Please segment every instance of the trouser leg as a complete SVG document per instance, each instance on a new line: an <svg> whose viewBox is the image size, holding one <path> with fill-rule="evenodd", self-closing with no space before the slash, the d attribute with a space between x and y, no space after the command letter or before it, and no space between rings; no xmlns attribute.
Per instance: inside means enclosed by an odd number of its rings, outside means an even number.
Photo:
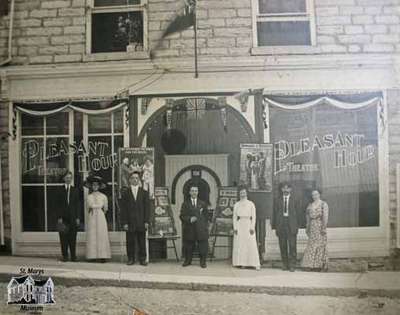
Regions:
<svg viewBox="0 0 400 315"><path fill-rule="evenodd" d="M189 240L184 242L185 256L185 262L191 263L192 261L194 245L195 245L195 242L191 240Z"/></svg>
<svg viewBox="0 0 400 315"><path fill-rule="evenodd" d="M145 236L145 232L135 232L138 245L139 252L138 253L140 262L145 262L146 260L146 245Z"/></svg>
<svg viewBox="0 0 400 315"><path fill-rule="evenodd" d="M59 233L60 243L62 255L64 259L68 259L68 238L66 233L61 233L61 232Z"/></svg>
<svg viewBox="0 0 400 315"><path fill-rule="evenodd" d="M279 236L279 243L281 256L282 262L284 267L288 267L288 242L287 237L286 235L283 235Z"/></svg>
<svg viewBox="0 0 400 315"><path fill-rule="evenodd" d="M76 259L76 241L77 231L75 230L71 230L73 231L69 231L68 236L68 244L70 251L71 258L72 260Z"/></svg>
<svg viewBox="0 0 400 315"><path fill-rule="evenodd" d="M128 259L134 261L135 259L135 241L134 232L127 231L126 234L126 248Z"/></svg>
<svg viewBox="0 0 400 315"><path fill-rule="evenodd" d="M296 266L297 258L297 235L295 234L290 234L288 238L289 244L289 252L290 264L293 268L294 267Z"/></svg>
<svg viewBox="0 0 400 315"><path fill-rule="evenodd" d="M199 240L198 243L198 247L199 251L200 261L206 261L206 259L208 255L208 240Z"/></svg>

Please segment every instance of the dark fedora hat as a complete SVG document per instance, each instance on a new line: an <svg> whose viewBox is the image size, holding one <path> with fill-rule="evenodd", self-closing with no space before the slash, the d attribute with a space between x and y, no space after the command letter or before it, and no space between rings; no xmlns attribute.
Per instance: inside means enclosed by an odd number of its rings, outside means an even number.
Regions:
<svg viewBox="0 0 400 315"><path fill-rule="evenodd" d="M91 189L93 184L93 183L97 182L99 185L99 189L103 189L107 186L105 181L104 181L102 177L94 175L91 175L87 177L83 184L85 187Z"/></svg>

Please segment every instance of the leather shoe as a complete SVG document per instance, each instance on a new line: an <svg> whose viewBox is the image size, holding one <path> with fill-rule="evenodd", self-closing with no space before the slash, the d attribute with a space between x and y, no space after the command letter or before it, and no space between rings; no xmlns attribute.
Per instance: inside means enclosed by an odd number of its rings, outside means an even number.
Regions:
<svg viewBox="0 0 400 315"><path fill-rule="evenodd" d="M77 258L76 257L72 257L74 258L71 258L72 263L73 262L77 262Z"/></svg>
<svg viewBox="0 0 400 315"><path fill-rule="evenodd" d="M63 257L59 260L62 262L67 262L68 260L68 258L64 257Z"/></svg>
<svg viewBox="0 0 400 315"><path fill-rule="evenodd" d="M201 268L206 268L207 266L206 262L204 261L200 263Z"/></svg>
<svg viewBox="0 0 400 315"><path fill-rule="evenodd" d="M136 262L134 260L128 260L127 265L132 265Z"/></svg>
<svg viewBox="0 0 400 315"><path fill-rule="evenodd" d="M191 265L191 262L187 261L185 261L182 265L182 267L185 267Z"/></svg>
<svg viewBox="0 0 400 315"><path fill-rule="evenodd" d="M149 265L148 264L146 261L142 261L141 260L140 265L145 266Z"/></svg>

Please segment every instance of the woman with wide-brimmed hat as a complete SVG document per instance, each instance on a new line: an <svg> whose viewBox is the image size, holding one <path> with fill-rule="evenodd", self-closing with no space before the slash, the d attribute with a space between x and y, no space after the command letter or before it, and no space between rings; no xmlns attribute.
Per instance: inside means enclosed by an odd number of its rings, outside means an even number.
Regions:
<svg viewBox="0 0 400 315"><path fill-rule="evenodd" d="M108 210L108 201L107 196L99 191L99 189L103 189L107 186L100 176L95 176L91 175L85 180L84 186L89 189L90 193L87 198L88 214L88 221L86 235L87 235L86 252L86 256L88 260L105 262L105 260L111 258L110 241L109 241L107 225L105 214Z"/></svg>

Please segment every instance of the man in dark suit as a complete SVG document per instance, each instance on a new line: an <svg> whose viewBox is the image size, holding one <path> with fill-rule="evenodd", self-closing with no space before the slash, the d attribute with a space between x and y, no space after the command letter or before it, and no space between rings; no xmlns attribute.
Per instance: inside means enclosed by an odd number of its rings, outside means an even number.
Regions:
<svg viewBox="0 0 400 315"><path fill-rule="evenodd" d="M272 224L272 228L276 230L276 234L279 240L280 251L283 265L283 270L289 270L293 272L295 269L297 258L297 236L299 224L299 214L296 208L298 205L294 199L292 193L292 186L288 183L283 183L280 188L282 193L278 199L273 211Z"/></svg>
<svg viewBox="0 0 400 315"><path fill-rule="evenodd" d="M189 199L183 202L181 209L180 218L182 222L182 229L183 241L185 260L182 266L184 267L190 265L192 262L193 251L197 241L200 257L200 265L202 268L206 268L206 260L208 252L208 213L207 204L203 201L198 199L198 187L192 186L189 191L190 195Z"/></svg>
<svg viewBox="0 0 400 315"><path fill-rule="evenodd" d="M140 172L134 172L130 175L129 180L130 186L122 191L121 200L122 211L121 216L123 227L126 232L126 244L128 260L128 265L133 265L135 262L135 241L137 242L139 251L139 261L141 265L145 266L147 265L146 258L146 244L145 235L149 222L150 204L148 192L143 189L140 185Z"/></svg>
<svg viewBox="0 0 400 315"><path fill-rule="evenodd" d="M57 206L56 204L58 223L58 227L61 247L62 255L62 261L68 261L68 248L70 252L71 261L76 261L76 240L77 230L80 224L79 214L81 209L81 203L78 189L72 185L72 181L73 175L71 171L67 171L63 177L64 185L58 189Z"/></svg>

